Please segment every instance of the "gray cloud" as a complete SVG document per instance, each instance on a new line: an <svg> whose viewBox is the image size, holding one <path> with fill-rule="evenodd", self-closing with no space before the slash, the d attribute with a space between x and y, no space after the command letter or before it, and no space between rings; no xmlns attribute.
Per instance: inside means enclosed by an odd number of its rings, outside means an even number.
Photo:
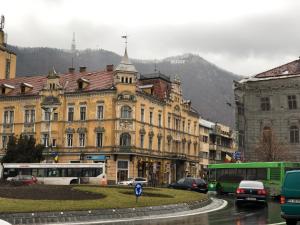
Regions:
<svg viewBox="0 0 300 225"><path fill-rule="evenodd" d="M226 69L241 74L251 74L277 65L274 63L284 63L285 60L298 57L300 53L300 31L299 26L300 16L299 12L300 6L300 2L293 2L294 4L287 7L280 12L264 14L259 14L251 16L243 17L239 20L225 23L221 21L218 23L201 23L201 22L177 25L160 25L140 27L136 27L121 25L104 25L103 21L92 23L88 20L79 16L74 16L74 19L66 24L51 25L47 25L40 23L39 18L33 15L23 18L23 26L9 28L9 39L12 44L26 46L45 46L61 48L70 48L73 31L76 32L77 46L82 49L87 48L101 48L121 53L123 45L120 36L126 32L129 34L129 54L136 58L156 58L158 59L176 54L180 54L189 52L198 53L202 56L207 57L217 64L222 66ZM61 4L62 0L51 1L51 8ZM54 16L63 16L61 15L44 15L49 16L49 20Z"/></svg>

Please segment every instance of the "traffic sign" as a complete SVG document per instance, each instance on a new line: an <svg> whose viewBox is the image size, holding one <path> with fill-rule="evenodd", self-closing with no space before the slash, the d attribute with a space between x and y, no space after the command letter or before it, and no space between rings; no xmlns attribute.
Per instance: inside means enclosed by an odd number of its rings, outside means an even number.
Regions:
<svg viewBox="0 0 300 225"><path fill-rule="evenodd" d="M134 190L136 197L136 203L138 201L138 197L140 197L141 196L143 192L143 188L141 184L139 183L138 182L135 186Z"/></svg>

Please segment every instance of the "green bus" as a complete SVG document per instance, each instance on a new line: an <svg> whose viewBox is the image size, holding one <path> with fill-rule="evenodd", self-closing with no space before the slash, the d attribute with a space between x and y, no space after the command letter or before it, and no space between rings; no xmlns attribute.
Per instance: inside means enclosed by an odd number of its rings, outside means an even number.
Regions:
<svg viewBox="0 0 300 225"><path fill-rule="evenodd" d="M241 180L258 180L263 182L270 196L279 196L285 173L291 170L300 169L300 163L288 162L250 162L248 163L234 163L212 164L208 165L208 184L209 191L215 191L220 194L223 193L234 193L236 190Z"/></svg>

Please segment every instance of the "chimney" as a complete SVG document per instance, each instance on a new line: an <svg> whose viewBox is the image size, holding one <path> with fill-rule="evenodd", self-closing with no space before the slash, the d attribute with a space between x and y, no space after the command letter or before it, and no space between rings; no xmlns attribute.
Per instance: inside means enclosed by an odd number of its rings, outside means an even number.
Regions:
<svg viewBox="0 0 300 225"><path fill-rule="evenodd" d="M106 65L106 71L109 72L113 71L114 67L114 65L112 64L108 65Z"/></svg>
<svg viewBox="0 0 300 225"><path fill-rule="evenodd" d="M75 72L75 68L71 67L69 68L68 69L69 73L73 73L72 74Z"/></svg>
<svg viewBox="0 0 300 225"><path fill-rule="evenodd" d="M83 66L79 68L79 72L81 73L86 72L86 68L87 67Z"/></svg>

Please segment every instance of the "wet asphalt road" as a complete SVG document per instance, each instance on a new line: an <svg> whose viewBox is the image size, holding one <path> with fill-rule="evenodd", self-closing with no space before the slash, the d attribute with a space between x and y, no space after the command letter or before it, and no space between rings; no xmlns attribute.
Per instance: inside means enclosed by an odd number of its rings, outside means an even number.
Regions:
<svg viewBox="0 0 300 225"><path fill-rule="evenodd" d="M227 207L221 210L209 213L186 217L168 219L150 220L129 222L115 223L112 224L145 225L253 225L276 224L284 224L280 216L280 204L277 202L272 200L268 202L268 207L259 206L255 205L247 205L241 208L236 208L234 204L234 197L223 197L221 198L228 201Z"/></svg>

